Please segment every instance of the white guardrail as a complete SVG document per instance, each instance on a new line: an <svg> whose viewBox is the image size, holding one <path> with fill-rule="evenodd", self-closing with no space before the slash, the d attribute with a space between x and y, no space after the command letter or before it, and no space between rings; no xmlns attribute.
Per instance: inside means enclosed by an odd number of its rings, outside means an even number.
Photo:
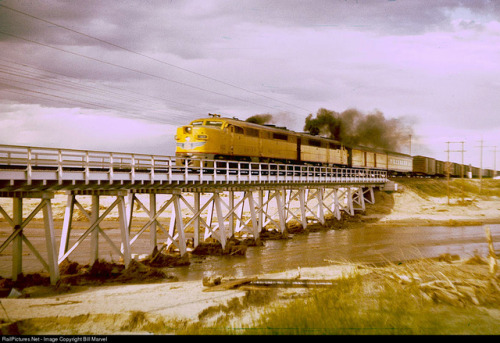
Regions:
<svg viewBox="0 0 500 343"><path fill-rule="evenodd" d="M197 166L195 161L168 156L67 149L49 148L9 145L0 145L0 181L8 182L12 185L17 182L24 181L29 185L36 181L51 182L60 185L78 182L108 184L125 183L165 183L169 184L190 183L349 183L383 183L387 181L387 172L383 170L352 168L322 167L321 166L212 160L203 160L203 167Z"/></svg>

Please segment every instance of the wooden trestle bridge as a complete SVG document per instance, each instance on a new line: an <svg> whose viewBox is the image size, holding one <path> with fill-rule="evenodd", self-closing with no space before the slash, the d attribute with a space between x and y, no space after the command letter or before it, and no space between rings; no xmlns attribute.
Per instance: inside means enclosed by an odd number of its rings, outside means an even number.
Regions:
<svg viewBox="0 0 500 343"><path fill-rule="evenodd" d="M12 279L16 280L22 272L23 243L29 248L48 272L52 283L59 279L59 264L67 258L86 240L90 240L90 264L99 258L99 237L104 238L114 251L121 256L126 267L130 263L135 242L140 235L148 232L152 252L155 247L173 246L182 256L187 252L189 244L194 247L210 237L219 241L224 248L227 240L235 234L258 238L263 228L270 225L281 232L285 231L287 220L296 219L306 228L309 219L325 224L325 214L329 213L340 219L342 210L352 216L356 210L365 210L365 202L374 202L373 188L383 186L387 181L387 171L296 165L242 162L212 161L213 167L192 167L187 160L177 161L175 157L139 154L61 149L6 145L0 145L0 198L12 198L12 208L0 206L0 212L10 229L0 247L0 253L10 246L12 261ZM39 252L30 241L28 224L42 210L45 232L45 251ZM51 201L56 192L65 192L67 200L59 243L56 242L55 228ZM118 210L118 226L120 242L113 242L108 230L101 229L100 225L111 212ZM81 211L88 220L88 228L76 240L71 236L75 209ZM131 223L138 208L148 215L144 225L139 230L131 231ZM29 214L23 212L23 199L39 199L39 205ZM92 196L90 215L78 200L80 196ZM112 197L112 203L104 209L100 201L104 197ZM168 238L158 243L159 232ZM164 200L158 202L160 194Z"/></svg>

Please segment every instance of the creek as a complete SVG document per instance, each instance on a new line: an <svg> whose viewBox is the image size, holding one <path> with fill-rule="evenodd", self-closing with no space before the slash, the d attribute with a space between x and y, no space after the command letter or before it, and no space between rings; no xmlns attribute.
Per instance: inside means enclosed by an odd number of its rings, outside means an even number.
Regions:
<svg viewBox="0 0 500 343"><path fill-rule="evenodd" d="M446 253L466 258L476 255L486 257L488 253L488 246L483 226L450 226L407 227L381 226L377 225L339 230L322 231L295 235L291 239L265 241L262 247L248 247L245 256L222 256L192 257L190 266L185 267L167 268L167 272L178 277L180 281L184 281L201 279L205 276L216 275L230 276L239 278L300 268L326 266L332 261L366 263L377 263L401 261L419 258L433 258ZM500 224L489 224L497 256L500 256Z"/></svg>
<svg viewBox="0 0 500 343"><path fill-rule="evenodd" d="M418 258L431 258L447 253L465 258L475 255L486 257L488 253L488 246L483 226L450 226L407 227L359 225L350 229L321 231L294 235L288 239L264 241L264 246L248 247L245 256L191 256L189 266L182 267L164 268L164 272L178 277L179 281L201 280L204 276L217 275L239 278L300 268L326 266L333 261L365 263L375 263L400 261ZM38 272L42 270L41 264L25 245L23 255L23 273ZM27 231L30 235L30 242L45 255L45 245L43 224L39 223L36 229ZM12 268L11 245L0 256L0 276L10 277ZM70 256L70 260L85 264L89 259L89 243L87 242ZM149 250L149 235L144 235L134 244L133 251L146 254ZM489 224L497 255L500 256L500 224ZM112 251L110 246L104 241L99 244L100 257L109 261ZM108 233L113 241L119 241L119 231L114 229ZM110 259L115 261L119 258L115 255Z"/></svg>

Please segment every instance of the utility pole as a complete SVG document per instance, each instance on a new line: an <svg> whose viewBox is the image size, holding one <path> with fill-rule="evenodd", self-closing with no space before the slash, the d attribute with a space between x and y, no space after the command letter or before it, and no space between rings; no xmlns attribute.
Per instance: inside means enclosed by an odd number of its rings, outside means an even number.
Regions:
<svg viewBox="0 0 500 343"><path fill-rule="evenodd" d="M462 200L462 204L464 201L464 151L465 153L464 146L464 141L459 141L461 142L446 142L447 144L447 151L446 149L447 155L447 187L448 203L449 206L450 202L450 190L449 188L451 168L450 157L450 152L461 152L461 178ZM461 150L450 150L450 144L461 144Z"/></svg>
<svg viewBox="0 0 500 343"><path fill-rule="evenodd" d="M450 142L446 142L447 144L447 151L446 149L447 155L447 161L446 165L447 177L447 202L449 206L450 204L450 185L449 187L450 179L450 151L449 146Z"/></svg>
<svg viewBox="0 0 500 343"><path fill-rule="evenodd" d="M493 177L497 176L496 175L496 146L484 146L483 141L481 138L479 147L480 149L480 195L482 191L482 184L483 164L482 165L483 158L483 148L487 147L494 148L494 168Z"/></svg>
<svg viewBox="0 0 500 343"><path fill-rule="evenodd" d="M492 176L493 178L497 176L496 163L497 146L489 146L493 148L493 174Z"/></svg>
<svg viewBox="0 0 500 343"><path fill-rule="evenodd" d="M479 173L480 181L480 185L479 194L483 193L482 192L482 172L483 174L482 167L482 163L483 145L483 139L481 139L480 144L480 169Z"/></svg>
<svg viewBox="0 0 500 343"><path fill-rule="evenodd" d="M493 179L496 175L496 157L497 149L496 151L497 146L486 146L482 145L482 148L493 148L492 152L494 153L493 160L493 173L492 177Z"/></svg>

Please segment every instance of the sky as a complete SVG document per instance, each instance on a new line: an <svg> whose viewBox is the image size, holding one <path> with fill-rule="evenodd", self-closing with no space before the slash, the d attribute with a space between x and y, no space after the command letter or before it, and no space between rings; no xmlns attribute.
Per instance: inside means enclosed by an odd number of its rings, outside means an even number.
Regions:
<svg viewBox="0 0 500 343"><path fill-rule="evenodd" d="M386 119L397 118L412 126L413 132L400 152L424 155L446 161L448 157L454 162L462 162L462 141L465 163L486 168L500 167L500 1L474 0L313 0L85 0L0 0L0 144L173 155L175 151L175 129L209 113L245 119L256 114L272 114L276 124L302 132L306 117L322 108L338 112L353 108L365 114L382 112Z"/></svg>

